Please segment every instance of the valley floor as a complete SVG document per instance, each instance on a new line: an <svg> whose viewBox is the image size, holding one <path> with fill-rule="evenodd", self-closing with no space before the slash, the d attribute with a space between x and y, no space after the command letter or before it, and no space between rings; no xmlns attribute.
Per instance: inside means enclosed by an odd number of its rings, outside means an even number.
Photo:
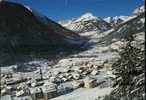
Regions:
<svg viewBox="0 0 146 100"><path fill-rule="evenodd" d="M56 98L50 100L102 100L104 96L110 94L110 92L114 89L110 87L104 88L94 87L96 88L89 89L81 88L76 90L71 93L64 95L61 96Z"/></svg>
<svg viewBox="0 0 146 100"><path fill-rule="evenodd" d="M44 79L48 79L51 72L52 73L57 73L61 72L63 73L62 76L65 73L62 71L70 69L75 70L78 66L78 68L87 67L93 67L104 66L96 71L98 72L94 74L96 75L93 75L85 73L85 76L82 76L83 73L73 72L71 72L72 75L76 74L82 77L81 79L83 79L87 76L91 76L97 79L97 83L103 82L103 83L94 88L88 89L84 88L80 88L73 91L69 93L58 97L51 100L54 100L95 100L99 97L102 97L110 93L112 90L111 85L112 87L112 82L111 78L115 76L113 74L112 76L111 65L110 63L112 63L114 59L115 60L119 58L119 56L117 52L111 52L110 50L109 52L107 47L104 47L98 43L100 37L101 39L102 35L96 35L98 34L94 31L92 32L84 33L83 35L91 39L89 39L88 43L85 44L83 48L88 48L88 50L81 52L77 54L74 54L66 58L60 60L57 64L53 66L49 66L48 63L49 62L45 60L43 61L33 61L28 64L40 65L42 70L43 76ZM21 79L23 78L24 79L29 77L35 79L40 77L39 71L40 69L39 68L36 70L31 72L27 72L23 73L24 72L18 72L16 73L11 69L16 65L8 67L3 67L1 68L4 73L12 72L13 76L12 80ZM94 73L93 70L96 72L95 69L97 68L90 68L91 72L89 73ZM66 83L63 83L64 87L66 87L69 85L66 85L68 82L64 82ZM36 69L34 68L29 66L30 69L28 70ZM58 77L54 75L55 76L51 75L57 79ZM88 69L86 69L84 72L88 71ZM72 83L74 81L70 81L69 83ZM105 48L105 49L101 49L99 48ZM67 79L68 79L68 77L64 77ZM85 63L87 64L85 67ZM68 73L69 72L64 72L66 73Z"/></svg>

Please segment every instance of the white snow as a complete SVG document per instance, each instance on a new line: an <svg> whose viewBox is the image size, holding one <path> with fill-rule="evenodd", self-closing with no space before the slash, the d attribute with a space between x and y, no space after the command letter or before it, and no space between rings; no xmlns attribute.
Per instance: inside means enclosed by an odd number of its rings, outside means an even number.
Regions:
<svg viewBox="0 0 146 100"><path fill-rule="evenodd" d="M118 17L124 21L131 16L120 16Z"/></svg>
<svg viewBox="0 0 146 100"><path fill-rule="evenodd" d="M73 19L69 20L61 21L58 23L60 24L68 29L72 30L73 31L81 33L83 32L96 31L100 31L98 32L103 31L110 29L109 28L110 24L107 23L103 20L102 19L95 16L91 13L86 13L81 16L77 18L72 20Z"/></svg>
<svg viewBox="0 0 146 100"><path fill-rule="evenodd" d="M118 25L122 22L126 20L126 19L130 17L128 16L113 16L115 17L110 17L104 18L105 21L113 25L114 23L114 25Z"/></svg>
<svg viewBox="0 0 146 100"><path fill-rule="evenodd" d="M23 6L26 8L31 12L33 12L31 7L26 5Z"/></svg>
<svg viewBox="0 0 146 100"><path fill-rule="evenodd" d="M145 6L144 5L140 7L139 7L133 11L133 14L137 14L145 12Z"/></svg>
<svg viewBox="0 0 146 100"><path fill-rule="evenodd" d="M72 23L72 20L65 20L63 21L59 21L58 23L65 27L66 27Z"/></svg>
<svg viewBox="0 0 146 100"><path fill-rule="evenodd" d="M50 100L93 100L98 99L99 96L104 96L109 94L109 93L114 89L109 87L107 88L99 88L98 87L91 89L81 88L72 92L72 93L67 94L56 98Z"/></svg>
<svg viewBox="0 0 146 100"><path fill-rule="evenodd" d="M75 22L86 21L95 19L100 20L100 19L95 16L91 13L86 13L84 14L76 20L75 21Z"/></svg>
<svg viewBox="0 0 146 100"><path fill-rule="evenodd" d="M125 21L120 24L122 24L126 23L131 20L137 17L136 15L132 15L134 16L130 16L126 19L125 20Z"/></svg>

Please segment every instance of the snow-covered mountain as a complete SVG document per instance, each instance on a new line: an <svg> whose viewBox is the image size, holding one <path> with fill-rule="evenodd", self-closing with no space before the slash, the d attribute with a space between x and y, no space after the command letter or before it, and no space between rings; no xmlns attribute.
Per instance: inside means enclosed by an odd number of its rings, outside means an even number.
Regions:
<svg viewBox="0 0 146 100"><path fill-rule="evenodd" d="M117 26L118 25L130 17L131 16L113 16L115 17L110 17L104 18L105 21L111 24L111 26Z"/></svg>
<svg viewBox="0 0 146 100"><path fill-rule="evenodd" d="M138 15L144 12L145 12L145 8L143 4L142 6L138 7L133 11L133 15L129 16L120 16L110 17L104 18L104 20L112 25L112 26L116 26L129 19L136 15Z"/></svg>
<svg viewBox="0 0 146 100"><path fill-rule="evenodd" d="M116 26L122 23L123 22L124 22L129 19L136 15L138 15L144 12L145 12L144 6L144 5L137 8L133 11L133 15L131 16L117 16L104 18L105 21L111 24L111 26Z"/></svg>
<svg viewBox="0 0 146 100"><path fill-rule="evenodd" d="M72 31L80 33L92 31L102 32L111 28L110 24L105 21L102 19L97 17L90 13L86 13L84 14L78 18L70 20L60 21L59 24L60 24L68 29L72 30Z"/></svg>
<svg viewBox="0 0 146 100"><path fill-rule="evenodd" d="M145 72L144 67L145 69L144 62L144 57L145 50L144 52L145 38L144 40L145 34L145 15L144 11L140 10L140 13L138 10L138 13L132 15L118 26L117 29L107 35L104 36L104 38L101 38L101 43L102 43L113 46L109 43L116 43L111 40L120 40L118 41L126 40L127 42L126 46L119 52L120 56L120 59L115 62L112 66L113 70L113 72L116 76L114 84L115 89L112 91L110 97L107 98L113 97L109 100L114 100L115 97L118 100L124 98L124 100L130 99L132 100L135 98L138 100L144 100L145 98L145 94L144 89L145 81L144 74ZM140 7L141 8L136 8L138 9L142 8ZM133 74L136 73L138 74ZM103 99L106 100L108 99Z"/></svg>
<svg viewBox="0 0 146 100"><path fill-rule="evenodd" d="M139 7L133 11L133 14L137 14L145 12L145 8L144 5Z"/></svg>
<svg viewBox="0 0 146 100"><path fill-rule="evenodd" d="M125 21L126 21L134 16L142 13L146 11L145 10L144 6L144 5L137 8L133 11L133 15L129 16L122 16L108 17L104 19L104 20L112 25L112 26L116 26L120 24Z"/></svg>

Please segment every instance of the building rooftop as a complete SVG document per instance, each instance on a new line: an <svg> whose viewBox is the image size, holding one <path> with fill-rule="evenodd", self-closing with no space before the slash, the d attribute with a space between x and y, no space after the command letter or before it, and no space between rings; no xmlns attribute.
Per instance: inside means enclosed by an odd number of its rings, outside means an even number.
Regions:
<svg viewBox="0 0 146 100"><path fill-rule="evenodd" d="M41 88L36 88L38 87L35 88L31 88L30 90L31 94L38 93L42 92Z"/></svg>
<svg viewBox="0 0 146 100"><path fill-rule="evenodd" d="M53 83L45 83L42 87L43 92L45 93L48 92L46 93L50 92L54 92L57 91L57 85Z"/></svg>

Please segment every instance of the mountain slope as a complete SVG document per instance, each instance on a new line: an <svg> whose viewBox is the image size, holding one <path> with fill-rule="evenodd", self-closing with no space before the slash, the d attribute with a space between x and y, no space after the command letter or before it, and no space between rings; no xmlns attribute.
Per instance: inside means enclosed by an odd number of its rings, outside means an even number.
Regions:
<svg viewBox="0 0 146 100"><path fill-rule="evenodd" d="M25 52L25 53L29 54L29 53L34 51L38 51L42 50L42 52L45 51L53 50L53 51L58 48L71 48L75 47L78 48L83 42L80 36L71 31L64 28L60 25L49 19L47 17L41 16L41 18L40 20L40 15L39 17L24 6L20 4L10 2L2 1L0 3L0 39L1 43L0 44L0 48L2 48L0 52L1 54L1 56L2 58L4 54L6 59L8 55L10 58L16 56L16 53L20 52L20 54ZM41 20L45 19L45 23ZM5 60L4 59L1 63L4 61L5 63Z"/></svg>
<svg viewBox="0 0 146 100"><path fill-rule="evenodd" d="M110 24L109 24L100 18L95 17L94 15L90 13L87 13L78 18L71 20L62 21L58 22L63 26L66 27L66 28L78 33L88 32L91 31L95 31L102 32L111 28Z"/></svg>
<svg viewBox="0 0 146 100"><path fill-rule="evenodd" d="M118 25L127 19L131 17L129 16L116 16L114 17L110 17L104 18L105 21L111 24L111 26L117 26Z"/></svg>
<svg viewBox="0 0 146 100"><path fill-rule="evenodd" d="M145 15L144 10L141 12L139 12L130 19L119 25L115 31L110 33L100 40L107 42L103 42L107 45L108 45L113 42L110 40L114 40L113 39L122 41L123 40L127 41L127 44L119 52L120 56L121 56L119 60L118 60L112 65L113 71L113 72L116 76L115 80L114 85L113 85L115 89L114 89L109 97L108 96L103 100L109 100L107 99L113 100L117 100L121 99L128 100L144 100L145 93L144 84L145 86L144 72L145 74L144 66L145 68L144 61L144 54L145 46L144 48L145 42L145 38L144 40L145 34L145 27L144 23L146 23L142 20L145 20Z"/></svg>
<svg viewBox="0 0 146 100"><path fill-rule="evenodd" d="M133 14L137 14L145 12L145 6L144 5L137 8L133 11Z"/></svg>

